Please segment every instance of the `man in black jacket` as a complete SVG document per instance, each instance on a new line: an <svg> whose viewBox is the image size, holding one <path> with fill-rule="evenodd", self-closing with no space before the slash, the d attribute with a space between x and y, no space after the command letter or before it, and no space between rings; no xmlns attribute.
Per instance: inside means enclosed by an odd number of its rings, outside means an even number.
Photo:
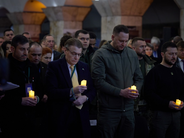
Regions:
<svg viewBox="0 0 184 138"><path fill-rule="evenodd" d="M52 54L51 61L53 61L59 59L61 55L61 53L55 50L54 49L55 44L54 37L51 35L46 35L46 37L45 35L43 39L45 46L46 47L47 47L51 49L52 50Z"/></svg>
<svg viewBox="0 0 184 138"><path fill-rule="evenodd" d="M146 77L145 82L145 93L146 99L149 104L152 111L152 115L150 125L150 137L153 138L177 138L179 137L180 127L180 118L181 114L180 111L183 107L183 102L184 98L183 94L184 88L183 83L184 85L184 75L180 68L173 66L176 61L177 57L177 48L175 44L171 42L167 42L165 43L164 43L161 50L163 51L161 52L162 58L162 62L151 70ZM175 101L177 99L181 100L181 104L180 105L176 105Z"/></svg>
<svg viewBox="0 0 184 138"><path fill-rule="evenodd" d="M46 131L47 127L46 119L47 117L47 108L46 103L48 98L47 93L47 91L45 83L45 78L47 67L47 65L39 60L41 60L42 50L42 46L35 42L30 45L28 53L28 59L37 66L37 68L39 72L39 77L40 89L39 93L40 93L42 97L39 98L41 98L39 103L37 107L37 124L38 128L37 128L40 135L44 135L47 133L43 133L43 127Z"/></svg>
<svg viewBox="0 0 184 138"><path fill-rule="evenodd" d="M5 97L3 97L2 101L4 105L1 113L3 114L2 131L5 137L9 138L14 137L24 138L27 137L33 137L34 135L35 121L35 107L39 101L38 84L38 77L39 73L35 65L30 62L27 58L29 45L28 41L26 37L21 35L18 35L13 38L11 50L12 50L12 54L10 54L8 58L9 60L9 77L8 81L9 81L16 84L20 86L21 87L11 90L5 92ZM31 90L35 91L35 95L38 95L31 98L29 96L29 90Z"/></svg>
<svg viewBox="0 0 184 138"><path fill-rule="evenodd" d="M89 44L90 42L90 37L89 32L88 32L84 30L79 30L75 32L75 38L77 38L81 42L83 47L82 56L80 57L80 61L82 61L88 64L91 70L91 60L93 55L95 51Z"/></svg>

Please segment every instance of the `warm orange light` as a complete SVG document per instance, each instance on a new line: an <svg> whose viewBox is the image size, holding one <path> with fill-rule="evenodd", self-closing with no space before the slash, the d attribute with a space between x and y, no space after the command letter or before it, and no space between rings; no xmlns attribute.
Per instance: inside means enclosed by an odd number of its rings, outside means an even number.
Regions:
<svg viewBox="0 0 184 138"><path fill-rule="evenodd" d="M65 3L65 5L69 5L78 6L90 7L93 3L92 4L92 0L66 0Z"/></svg>
<svg viewBox="0 0 184 138"><path fill-rule="evenodd" d="M176 105L180 106L181 104L181 100L177 99L176 100Z"/></svg>
<svg viewBox="0 0 184 138"><path fill-rule="evenodd" d="M30 0L28 1L27 1L26 5L25 3L24 11L29 11L29 12L31 11L34 12L32 11L37 12L43 12L42 9L42 8L46 8L46 6L40 2L36 0L35 0L31 2Z"/></svg>

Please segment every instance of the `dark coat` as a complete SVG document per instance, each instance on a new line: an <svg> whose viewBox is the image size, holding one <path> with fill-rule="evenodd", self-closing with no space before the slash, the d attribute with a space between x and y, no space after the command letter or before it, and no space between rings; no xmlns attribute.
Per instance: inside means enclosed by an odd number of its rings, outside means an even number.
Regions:
<svg viewBox="0 0 184 138"><path fill-rule="evenodd" d="M54 59L52 60L56 60L60 58L61 54L60 52L54 50L53 52L54 56Z"/></svg>
<svg viewBox="0 0 184 138"><path fill-rule="evenodd" d="M161 51L158 49L157 52L158 57L157 58L153 57L151 58L156 61L154 64L155 65L157 65L161 63L162 61Z"/></svg>
<svg viewBox="0 0 184 138"><path fill-rule="evenodd" d="M1 109L1 114L3 114L3 119L2 131L7 133L9 136L7 137L11 137L10 135L21 137L25 137L29 131L30 128L34 127L35 117L36 113L35 115L36 108L34 107L23 106L21 105L22 99L22 97L26 97L25 86L26 83L28 83L28 80L32 83L33 87L34 92L35 90L35 95L41 95L37 92L39 92L39 83L38 79L39 73L37 69L36 65L32 64L27 58L27 60L22 62L18 61L12 57L11 53L8 58L9 58L9 77L8 81L9 81L16 84L20 86L19 88L13 89L5 92L5 96L2 100L4 109ZM28 67L30 70L30 74L29 80L28 78ZM29 136L31 137L31 133Z"/></svg>
<svg viewBox="0 0 184 138"><path fill-rule="evenodd" d="M66 137L66 134L72 122L71 121L74 117L72 113L76 108L72 103L70 100L70 89L72 88L72 84L67 64L65 57L64 58L51 62L48 64L48 68L46 76L46 82L48 90L49 103L50 125L51 135L54 137ZM87 90L81 94L88 96L87 97L89 98L88 102L84 102L82 109L76 111L78 112L80 117L77 119L81 120L83 135L84 138L88 138L90 137L90 133L89 112L89 102L92 101L96 94L96 92L93 86L93 85L88 65L80 61L79 61L76 66L77 71L78 75L78 79L79 83L84 79L87 80Z"/></svg>

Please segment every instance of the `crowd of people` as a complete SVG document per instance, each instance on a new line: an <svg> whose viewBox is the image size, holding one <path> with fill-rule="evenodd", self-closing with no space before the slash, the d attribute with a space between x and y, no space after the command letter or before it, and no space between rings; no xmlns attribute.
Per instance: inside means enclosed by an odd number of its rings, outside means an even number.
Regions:
<svg viewBox="0 0 184 138"><path fill-rule="evenodd" d="M8 63L7 67L8 77L7 81L20 86L11 90L3 89L8 83L2 83L3 77L0 66L0 119L1 137L6 138L18 137L21 138L29 137L48 138L69 138L73 137L88 138L121 138L183 138L184 134L184 113L183 109L184 103L184 41L180 36L176 36L161 45L160 39L155 36L151 38L150 43L147 43L144 38L136 37L129 39L129 31L127 27L123 25L118 25L113 28L111 40L102 40L98 48L96 45L96 34L83 30L76 31L74 37L70 34L66 34L61 38L59 46L56 46L53 35L45 35L40 42L32 42L31 36L27 31L20 35L14 35L14 31L10 29L4 30L4 36L0 38L0 59L7 59ZM91 119L97 119L96 130L92 129ZM34 96L30 96L30 92L34 92Z"/></svg>

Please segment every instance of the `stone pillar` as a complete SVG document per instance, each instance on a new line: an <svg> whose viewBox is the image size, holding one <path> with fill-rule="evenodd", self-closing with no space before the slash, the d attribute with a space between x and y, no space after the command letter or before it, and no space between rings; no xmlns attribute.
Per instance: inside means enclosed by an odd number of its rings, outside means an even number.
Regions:
<svg viewBox="0 0 184 138"><path fill-rule="evenodd" d="M76 32L77 30L82 29L82 22L86 16L89 12L91 8L87 7L82 7L64 6L60 6L56 7L49 7L42 9L45 14L50 22L50 33L54 38L56 42L57 45L59 45L61 37L62 37L64 33L68 32L72 33L72 34Z"/></svg>
<svg viewBox="0 0 184 138"><path fill-rule="evenodd" d="M176 4L177 4L180 9L180 35L184 41L184 1L182 0L174 0Z"/></svg>
<svg viewBox="0 0 184 138"><path fill-rule="evenodd" d="M29 32L31 35L32 40L35 41L39 41L39 35L41 31L41 24L43 21L45 17L45 14L44 13L36 12L13 12L15 13L11 13L7 14L8 17L12 23L14 28L14 31L15 35L20 34L22 34L24 32Z"/></svg>
<svg viewBox="0 0 184 138"><path fill-rule="evenodd" d="M130 33L130 37L134 37L137 36L141 37L142 35L142 16L143 16L145 12L153 1L154 0L133 0L129 1L115 0L100 0L98 1L93 1L93 3L96 8L100 14L102 18L101 19L101 39L110 40L111 38L112 33L113 29L116 25L122 24L127 26L128 28L129 26Z"/></svg>

